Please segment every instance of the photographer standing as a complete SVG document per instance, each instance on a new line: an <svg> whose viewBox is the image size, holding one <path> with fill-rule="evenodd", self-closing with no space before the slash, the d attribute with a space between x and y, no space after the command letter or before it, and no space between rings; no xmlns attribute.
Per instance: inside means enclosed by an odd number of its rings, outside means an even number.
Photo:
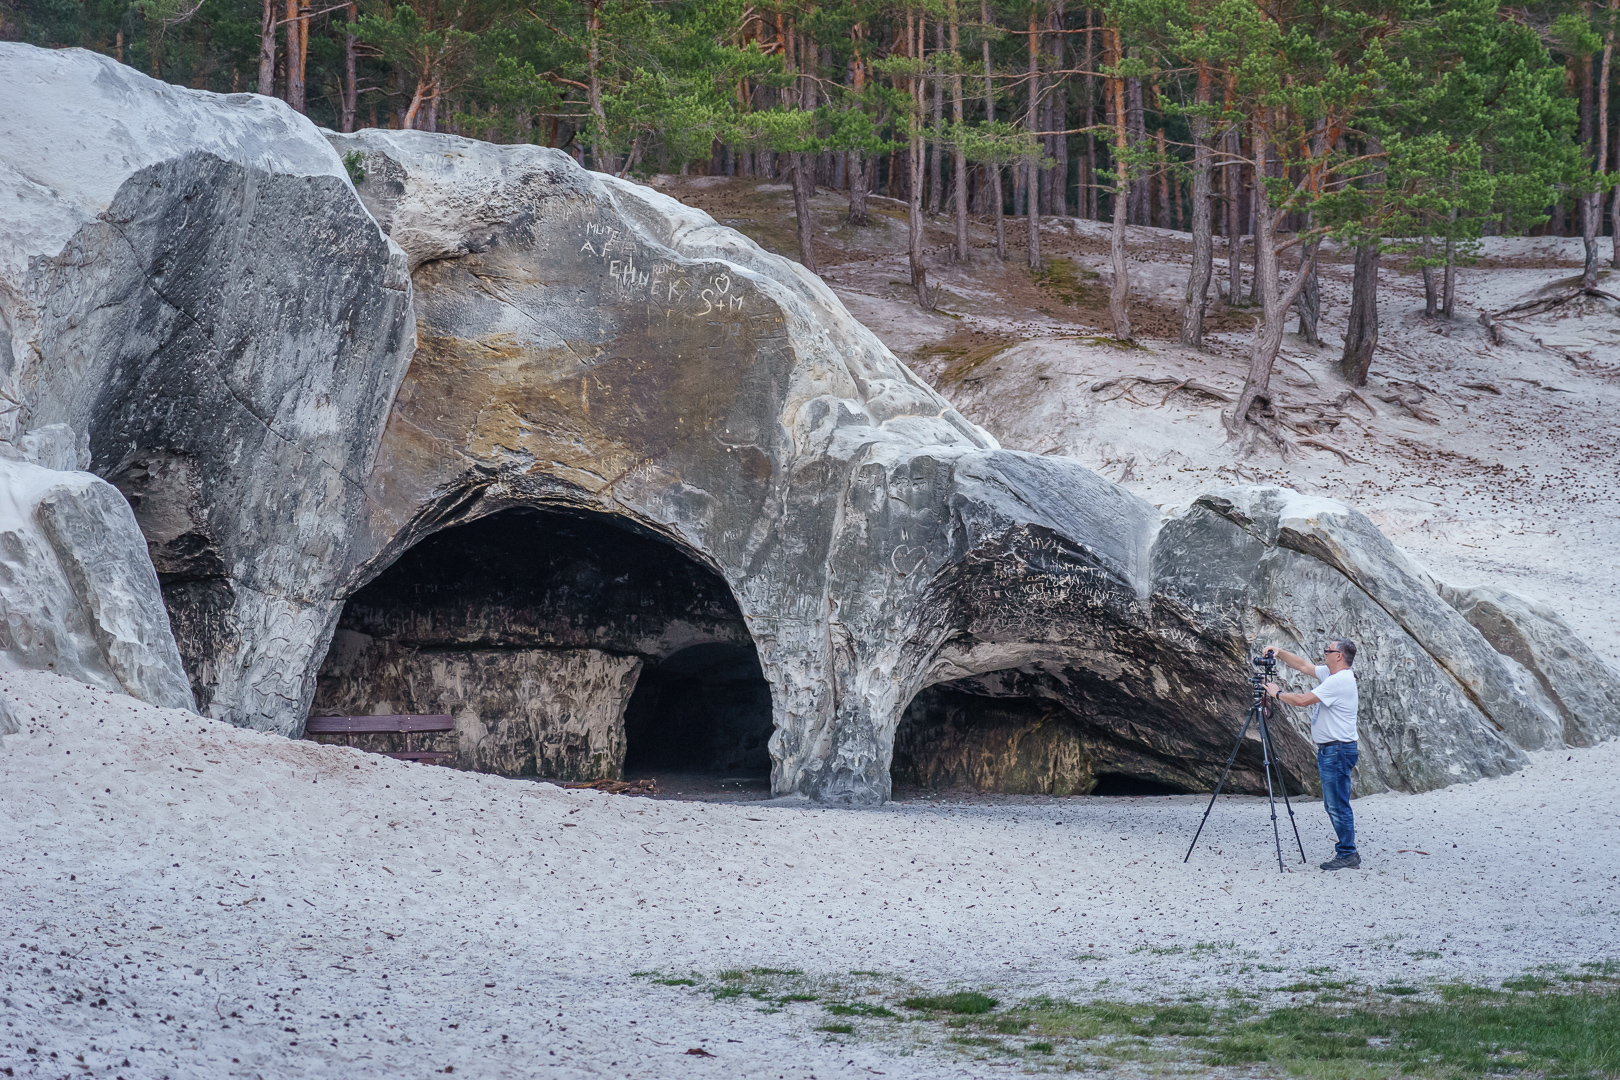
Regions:
<svg viewBox="0 0 1620 1080"><path fill-rule="evenodd" d="M1268 650L1288 666L1320 682L1312 693L1285 693L1277 683L1265 683L1266 692L1276 700L1294 706L1315 706L1311 721L1325 808L1337 834L1336 857L1320 865L1323 870L1356 869L1361 861L1355 845L1353 813L1351 807L1351 772L1358 760L1357 729L1358 690L1352 669L1357 647L1348 639L1333 639L1324 650L1324 664L1314 665L1303 657L1281 650Z"/></svg>

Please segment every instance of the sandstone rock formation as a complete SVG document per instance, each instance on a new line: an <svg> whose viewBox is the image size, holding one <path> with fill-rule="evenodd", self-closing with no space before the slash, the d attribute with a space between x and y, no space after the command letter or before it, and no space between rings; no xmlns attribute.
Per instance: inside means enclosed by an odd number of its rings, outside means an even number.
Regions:
<svg viewBox="0 0 1620 1080"><path fill-rule="evenodd" d="M1620 677L1550 608L1503 589L1485 586L1461 587L1440 584L1437 590L1498 653L1527 672L1544 693L1546 702L1558 721L1543 744L1589 745L1620 733Z"/></svg>
<svg viewBox="0 0 1620 1080"><path fill-rule="evenodd" d="M168 88L90 54L0 46L0 96L30 104L0 119L0 208L0 309L9 332L5 443L67 457L87 439L93 469L120 485L144 530L200 706L239 723L297 734L313 697L325 712L452 711L460 763L507 773L614 774L652 751L745 770L769 762L773 790L834 802L877 802L900 781L1065 792L1121 775L1184 791L1212 785L1249 699L1248 652L1270 643L1313 654L1331 634L1360 640L1365 746L1359 788L1417 790L1515 769L1526 749L1614 734L1615 715L1591 707L1613 675L1544 614L1453 600L1348 507L1269 488L1215 492L1175 519L1070 461L1004 451L911 374L811 273L649 188L584 171L562 152L393 130L322 136L276 102ZM1278 750L1296 787L1315 784L1302 716L1278 724ZM1245 746L1234 777L1240 790L1259 788L1257 748ZM352 188L339 155L354 155L365 178Z"/></svg>
<svg viewBox="0 0 1620 1080"><path fill-rule="evenodd" d="M191 691L170 631L156 576L146 555L146 544L127 503L111 485L89 473L45 468L29 462L0 458L0 665L47 670L169 708L193 708Z"/></svg>
<svg viewBox="0 0 1620 1080"><path fill-rule="evenodd" d="M90 467L125 492L145 533L200 709L253 727L298 732L340 601L337 591L385 416L411 352L412 325L404 260L357 201L341 161L308 121L278 101L246 93L224 97L155 81L96 53L0 45L0 292L0 442L21 446L46 427L61 424L89 443Z"/></svg>

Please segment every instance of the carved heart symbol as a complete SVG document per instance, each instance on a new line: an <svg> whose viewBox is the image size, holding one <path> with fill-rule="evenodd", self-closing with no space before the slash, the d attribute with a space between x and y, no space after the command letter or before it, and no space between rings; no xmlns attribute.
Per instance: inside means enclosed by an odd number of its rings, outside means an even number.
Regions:
<svg viewBox="0 0 1620 1080"><path fill-rule="evenodd" d="M731 281L728 275L723 274L715 277L713 280L714 285L718 293L723 294L728 292Z"/></svg>
<svg viewBox="0 0 1620 1080"><path fill-rule="evenodd" d="M895 549L891 556L891 565L902 577L910 574L920 567L926 558L926 549L920 546L901 545Z"/></svg>

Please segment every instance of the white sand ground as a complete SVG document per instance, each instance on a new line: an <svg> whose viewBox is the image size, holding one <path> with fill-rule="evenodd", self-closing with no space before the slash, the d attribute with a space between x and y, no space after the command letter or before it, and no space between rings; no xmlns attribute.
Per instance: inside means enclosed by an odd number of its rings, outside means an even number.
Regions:
<svg viewBox="0 0 1620 1080"><path fill-rule="evenodd" d="M1540 964L1571 965L1620 956L1620 832L1613 800L1620 744L1541 755L1515 776L1416 796L1374 796L1356 802L1366 866L1361 872L1277 871L1263 801L1223 798L1190 865L1180 860L1204 805L1199 797L1043 800L831 810L793 803L698 804L618 797L400 763L346 749L285 740L108 695L48 673L7 673L0 688L25 727L0 753L0 1065L23 1077L416 1077L448 1069L473 1077L956 1077L1005 1075L1005 1068L950 1052L920 1025L860 1018L856 1038L819 1034L823 1002L877 988L890 1003L909 989L984 988L1008 1002L1042 993L1071 998L1169 998L1247 988L1270 1000L1308 969L1371 986L1504 978ZM753 998L722 999L634 974L699 975L752 966L800 969L822 999L765 1013ZM1313 863L1331 852L1320 804L1303 805L1298 820Z"/></svg>

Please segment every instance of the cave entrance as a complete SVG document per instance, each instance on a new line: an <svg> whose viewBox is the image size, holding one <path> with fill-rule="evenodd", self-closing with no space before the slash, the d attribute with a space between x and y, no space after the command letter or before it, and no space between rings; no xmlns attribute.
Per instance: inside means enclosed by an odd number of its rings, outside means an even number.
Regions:
<svg viewBox="0 0 1620 1080"><path fill-rule="evenodd" d="M919 692L907 708L896 731L890 777L897 799L913 793L954 790L1004 794L1131 796L1182 794L1197 790L1200 784L1186 762L1165 755L1139 737L1145 717L1105 695L1076 695L1074 672L1060 684L1035 672L1001 672L929 687Z"/></svg>
<svg viewBox="0 0 1620 1080"><path fill-rule="evenodd" d="M662 537L612 518L515 507L437 532L419 542L347 600L320 675L312 711L321 714L447 713L455 718L455 731L419 738L415 749L447 750L460 769L570 780L619 779L630 765L641 776L688 775L769 783L772 701L750 633L725 579ZM394 750L393 735L360 736L365 749Z"/></svg>
<svg viewBox="0 0 1620 1080"><path fill-rule="evenodd" d="M774 729L770 691L753 648L716 643L691 646L645 668L624 714L627 743L625 774L627 779L657 778L660 789L675 794L769 795L771 761L768 742Z"/></svg>

